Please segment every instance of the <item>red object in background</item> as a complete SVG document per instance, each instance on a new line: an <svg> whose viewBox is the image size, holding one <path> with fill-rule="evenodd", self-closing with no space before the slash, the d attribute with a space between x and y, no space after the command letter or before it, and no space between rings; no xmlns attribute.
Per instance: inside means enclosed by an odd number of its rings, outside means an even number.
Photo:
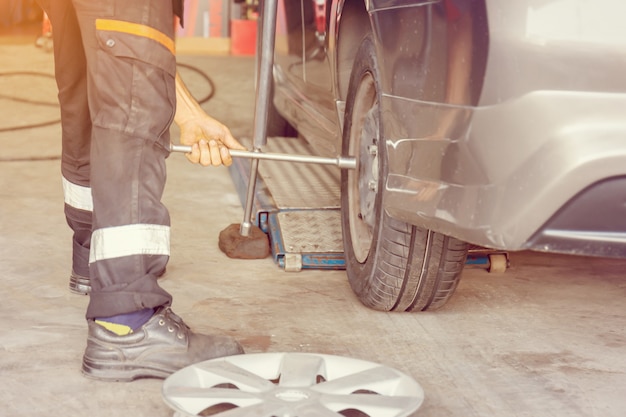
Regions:
<svg viewBox="0 0 626 417"><path fill-rule="evenodd" d="M313 0L313 5L315 12L316 29L318 34L322 34L326 32L326 0Z"/></svg>
<svg viewBox="0 0 626 417"><path fill-rule="evenodd" d="M52 31L52 27L48 16L44 11L43 15L42 26L42 36L47 36L51 35Z"/></svg>
<svg viewBox="0 0 626 417"><path fill-rule="evenodd" d="M231 55L255 55L256 49L257 20L231 20Z"/></svg>

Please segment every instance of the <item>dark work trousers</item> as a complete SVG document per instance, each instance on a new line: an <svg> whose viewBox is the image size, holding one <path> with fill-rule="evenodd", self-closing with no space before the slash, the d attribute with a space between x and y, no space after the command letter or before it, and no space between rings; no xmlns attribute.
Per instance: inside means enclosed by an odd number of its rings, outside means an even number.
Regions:
<svg viewBox="0 0 626 417"><path fill-rule="evenodd" d="M92 289L86 318L106 317L171 303L171 296L158 285L156 277L165 269L169 257L170 225L169 213L161 201L166 179L165 160L169 154L169 128L175 113L175 84L174 23L171 1L134 0L38 0L52 23L56 79L59 91L62 123L62 168L66 219L73 232L73 270L78 274L90 277Z"/></svg>

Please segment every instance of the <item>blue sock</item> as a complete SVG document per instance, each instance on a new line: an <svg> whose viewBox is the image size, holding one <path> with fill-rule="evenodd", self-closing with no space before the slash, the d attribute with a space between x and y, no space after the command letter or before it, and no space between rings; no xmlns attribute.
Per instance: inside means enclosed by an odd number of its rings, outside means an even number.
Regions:
<svg viewBox="0 0 626 417"><path fill-rule="evenodd" d="M146 308L141 310L130 313L122 314L114 316L101 318L96 318L95 322L110 331L121 336L129 334L140 328L142 326L153 316L155 309L153 308Z"/></svg>

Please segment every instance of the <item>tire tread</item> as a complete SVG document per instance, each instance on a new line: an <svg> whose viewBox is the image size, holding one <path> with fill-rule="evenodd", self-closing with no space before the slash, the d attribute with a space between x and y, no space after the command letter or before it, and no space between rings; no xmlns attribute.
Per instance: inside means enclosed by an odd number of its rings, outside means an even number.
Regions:
<svg viewBox="0 0 626 417"><path fill-rule="evenodd" d="M420 229L384 215L381 229L380 260L372 272L370 283L370 291L361 293L360 297L362 302L372 308L385 311L416 311L435 310L442 307L456 290L466 259L468 247L466 243L450 237Z"/></svg>

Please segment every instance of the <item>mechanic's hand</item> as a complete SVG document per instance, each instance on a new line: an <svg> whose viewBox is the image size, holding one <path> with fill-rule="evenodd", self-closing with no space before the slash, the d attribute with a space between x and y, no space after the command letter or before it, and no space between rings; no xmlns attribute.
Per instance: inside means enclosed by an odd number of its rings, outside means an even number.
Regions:
<svg viewBox="0 0 626 417"><path fill-rule="evenodd" d="M180 132L180 143L184 145L191 145L192 151L186 154L187 159L194 164L200 164L203 166L218 166L222 165L229 166L232 164L232 157L229 152L229 149L245 150L246 148L237 141L226 126L213 118L205 114L198 114L184 120L179 124Z"/></svg>

